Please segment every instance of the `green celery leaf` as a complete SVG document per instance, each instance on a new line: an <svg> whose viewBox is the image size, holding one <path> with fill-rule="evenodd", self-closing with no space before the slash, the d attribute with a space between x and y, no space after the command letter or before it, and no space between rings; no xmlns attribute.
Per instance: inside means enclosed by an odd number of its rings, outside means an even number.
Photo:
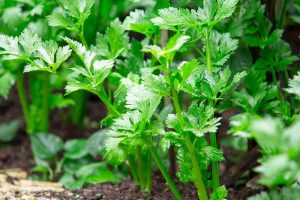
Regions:
<svg viewBox="0 0 300 200"><path fill-rule="evenodd" d="M297 56L292 55L292 52L289 44L281 40L280 41L271 45L269 45L260 52L260 57L256 62L254 65L255 68L260 70L269 71L275 70L278 71L282 71L284 70L295 61L299 60L299 57Z"/></svg>
<svg viewBox="0 0 300 200"><path fill-rule="evenodd" d="M84 181L80 180L76 180L73 175L66 173L59 179L59 183L63 184L63 185L65 188L74 190L77 189L81 189L83 187L84 183Z"/></svg>
<svg viewBox="0 0 300 200"><path fill-rule="evenodd" d="M212 65L215 66L221 66L225 64L225 63L234 52L238 46L238 40L234 39L231 38L229 33L221 34L216 31L212 31L210 37L210 47L212 58ZM205 63L206 61L204 60L203 62ZM206 48L205 45L204 48Z"/></svg>
<svg viewBox="0 0 300 200"><path fill-rule="evenodd" d="M35 157L42 159L47 160L53 159L59 151L63 150L63 142L58 136L51 134L42 133L38 133L31 136L31 147Z"/></svg>
<svg viewBox="0 0 300 200"><path fill-rule="evenodd" d="M11 142L15 137L20 126L20 121L18 120L10 120L12 121L5 122L1 122L0 125L0 141L3 142Z"/></svg>
<svg viewBox="0 0 300 200"><path fill-rule="evenodd" d="M16 79L15 75L14 75L8 71L5 70L0 67L0 86L1 84L0 91L0 96L5 97L3 98L7 99L9 94L10 90L14 84L15 82L15 77Z"/></svg>
<svg viewBox="0 0 300 200"><path fill-rule="evenodd" d="M219 122L221 118L214 118L214 114L215 110L210 106L208 106L203 103L202 102L199 106L197 102L193 102L191 106L189 107L188 111L185 115L184 113L185 123L185 127L183 127L184 132L185 131L189 131L196 135L197 137L201 137L205 134L211 132L216 132L217 128L220 124Z"/></svg>
<svg viewBox="0 0 300 200"><path fill-rule="evenodd" d="M71 159L77 159L81 158L85 156L89 153L89 144L87 140L81 139L74 139L66 142L64 146L65 154L64 152L64 157Z"/></svg>
<svg viewBox="0 0 300 200"><path fill-rule="evenodd" d="M286 186L282 188L274 189L268 192L262 192L259 194L257 194L248 198L248 200L300 200L300 190L299 185L294 185L296 186Z"/></svg>
<svg viewBox="0 0 300 200"><path fill-rule="evenodd" d="M150 20L150 18L149 14L142 10L136 10L131 12L130 12L129 16L127 16L123 23L126 29L126 30L130 30L146 35L147 37L151 37L153 34L158 33L158 27L153 24Z"/></svg>
<svg viewBox="0 0 300 200"><path fill-rule="evenodd" d="M293 94L297 95L297 98L300 99L300 72L297 72L299 73L292 78L294 79L290 79L289 82L289 88L286 89L287 92Z"/></svg>
<svg viewBox="0 0 300 200"><path fill-rule="evenodd" d="M187 27L194 27L201 26L201 22L197 21L197 16L195 16L195 10L190 11L187 9L181 9L170 7L168 8L160 9L158 13L158 16L150 20L154 23L154 24L158 26L162 29L166 29L175 30L175 32L178 28L179 30Z"/></svg>
<svg viewBox="0 0 300 200"><path fill-rule="evenodd" d="M125 56L129 47L129 40L127 32L125 32L125 28L124 27L118 19L115 19L106 30L105 34L98 34L96 40L96 45L91 48L99 57L106 59L115 59L121 55Z"/></svg>
<svg viewBox="0 0 300 200"><path fill-rule="evenodd" d="M105 163L99 162L100 163L95 163L89 164L80 168L76 173L76 177L80 180L89 183L95 183L112 182L114 183L118 181L119 179L116 175L116 174L111 171L106 165Z"/></svg>
<svg viewBox="0 0 300 200"><path fill-rule="evenodd" d="M210 200L226 200L226 198L228 194L225 186L224 185L219 187L218 186L217 190L212 193L211 196Z"/></svg>
<svg viewBox="0 0 300 200"><path fill-rule="evenodd" d="M147 45L143 50L143 51L148 52L152 54L159 60L161 57L169 59L173 58L173 57L177 51L179 51L182 46L191 38L188 36L184 35L176 34L168 41L167 45L163 48L161 48L155 45Z"/></svg>

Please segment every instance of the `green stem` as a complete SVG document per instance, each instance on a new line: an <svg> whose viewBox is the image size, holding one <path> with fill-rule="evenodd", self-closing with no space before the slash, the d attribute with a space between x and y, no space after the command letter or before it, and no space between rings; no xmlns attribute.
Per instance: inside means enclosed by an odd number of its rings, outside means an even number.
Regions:
<svg viewBox="0 0 300 200"><path fill-rule="evenodd" d="M281 12L279 20L277 24L277 28L282 28L283 26L284 21L286 13L288 2L288 0L283 0Z"/></svg>
<svg viewBox="0 0 300 200"><path fill-rule="evenodd" d="M133 155L129 155L128 157L129 167L133 180L136 185L138 185L138 168L137 170L135 159Z"/></svg>
<svg viewBox="0 0 300 200"><path fill-rule="evenodd" d="M18 94L20 101L21 105L25 120L26 126L27 131L28 129L30 130L31 123L30 118L28 104L25 93L24 81L24 77L22 72L20 72L19 74L18 72L16 79L16 83Z"/></svg>
<svg viewBox="0 0 300 200"><path fill-rule="evenodd" d="M273 83L277 85L277 80L276 73L274 69L273 68L271 72L272 74Z"/></svg>
<svg viewBox="0 0 300 200"><path fill-rule="evenodd" d="M144 177L144 190L148 193L152 192L151 191L152 182L151 181L152 170L151 165L151 152L147 151L146 150L144 157L143 156L144 160L145 164L144 163L145 168Z"/></svg>
<svg viewBox="0 0 300 200"><path fill-rule="evenodd" d="M144 175L144 170L145 170L143 165L143 161L141 152L141 148L140 145L137 149L136 154L137 159L138 173L139 181L139 185L142 189L143 191L144 189L144 183L143 179Z"/></svg>
<svg viewBox="0 0 300 200"><path fill-rule="evenodd" d="M83 124L86 108L86 104L88 100L88 93L87 93L84 91L78 91L72 94L73 101L74 99L75 104L72 108L71 113L71 118L72 122L78 125L82 125ZM82 43L85 47L87 49L89 49L88 46L87 42L84 36L83 29L83 25L81 28L81 31L78 31L77 33Z"/></svg>
<svg viewBox="0 0 300 200"><path fill-rule="evenodd" d="M107 96L107 95L102 92L102 93L97 94L100 99L106 106L109 112L114 115L118 117L121 115L119 112L113 105L109 100Z"/></svg>
<svg viewBox="0 0 300 200"><path fill-rule="evenodd" d="M217 191L218 188L220 184L219 177L219 163L217 162L212 162L212 177L213 191ZM210 138L211 146L217 149L218 148L217 144L217 140L216 133L210 133Z"/></svg>
<svg viewBox="0 0 300 200"><path fill-rule="evenodd" d="M89 49L87 42L84 36L83 30L83 26L82 25L82 29L79 33L78 31L78 34L82 43L85 47L87 49Z"/></svg>
<svg viewBox="0 0 300 200"><path fill-rule="evenodd" d="M220 183L219 178L219 163L217 162L212 162L212 179L213 191L216 191L219 186ZM206 30L206 52L207 68L209 73L213 72L212 71L211 53L210 48L210 31L208 27ZM216 133L210 133L210 142L212 147L217 148L218 148L217 144L217 140Z"/></svg>
<svg viewBox="0 0 300 200"><path fill-rule="evenodd" d="M86 92L84 91L77 91L73 93L72 92L71 96L75 103L75 104L76 105L72 106L71 113L71 118L72 122L78 125L82 125L84 120L85 112L86 108L85 106L88 99L88 96Z"/></svg>
<svg viewBox="0 0 300 200"><path fill-rule="evenodd" d="M166 168L162 162L158 154L158 153L151 142L147 141L144 137L144 141L147 145L150 151L152 156L161 172L167 183L176 199L177 200L183 200L183 198L177 189L174 182L173 181L171 177L170 177Z"/></svg>
<svg viewBox="0 0 300 200"><path fill-rule="evenodd" d="M205 42L206 44L206 54L207 68L208 72L211 72L212 70L211 56L210 45L210 32L208 27L206 30L205 36L206 40Z"/></svg>
<svg viewBox="0 0 300 200"><path fill-rule="evenodd" d="M201 200L208 200L208 196L207 193L203 180L200 168L198 163L197 160L195 149L191 141L191 139L189 135L187 133L185 136L185 141L191 158L194 171L195 175L194 179L195 185L196 186L198 191L198 195ZM178 99L178 95L175 89L174 89L171 84L171 89L173 100L173 104L175 108L181 127L184 127L185 122L182 114Z"/></svg>
<svg viewBox="0 0 300 200"><path fill-rule="evenodd" d="M284 70L283 78L284 82L284 86L285 88L288 87L288 83L289 75L287 69Z"/></svg>
<svg viewBox="0 0 300 200"><path fill-rule="evenodd" d="M42 119L41 130L41 131L46 132L48 131L49 125L49 92L49 76L48 72L45 72L44 74L43 85L43 89L42 94L43 92L42 102L41 119Z"/></svg>

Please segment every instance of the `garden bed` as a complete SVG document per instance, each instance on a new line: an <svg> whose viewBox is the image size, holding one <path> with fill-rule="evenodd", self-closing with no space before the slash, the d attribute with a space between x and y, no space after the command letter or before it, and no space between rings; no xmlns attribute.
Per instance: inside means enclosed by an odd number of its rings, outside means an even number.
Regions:
<svg viewBox="0 0 300 200"><path fill-rule="evenodd" d="M91 184L82 189L76 190L71 190L65 189L62 191L49 190L45 187L41 186L39 192L33 190L31 191L24 191L24 188L19 187L19 190L4 193L0 188L0 195L12 197L11 194L16 198L24 199L27 198L34 200L44 199L73 200L98 200L102 199L107 200L114 200L122 198L122 200L173 200L174 198L171 192L160 173L156 171L152 183L153 186L151 194L143 194L134 184L131 179L127 178L116 184L105 183L99 184ZM30 174L31 170L34 166L34 160L30 145L30 141L26 133L20 130L12 143L2 145L0 149L0 169L3 170L16 169L20 168L23 173ZM73 126L65 126L64 124L56 123L60 120L54 118L52 122L55 128L53 131L59 133L57 134L67 140L76 138L87 137L97 129L86 129ZM228 200L245 200L250 196L259 192L264 188L259 187L253 180L234 187L229 187L228 190L229 193ZM7 102L0 100L0 108L6 108L2 110L1 119L4 121L17 118L21 114L21 109L16 99L16 93L14 89ZM222 180L226 179L226 172L235 164L229 161L237 155L237 151L226 147L225 152L226 161L221 165L222 171ZM197 200L197 192L193 185L187 184L179 184L177 186L187 200ZM88 113L91 120L101 117L101 113L104 112L102 104L96 103L91 100L88 104ZM12 180L18 180L20 177L8 176L7 181ZM90 109L95 107L99 108L98 110ZM249 173L249 171L244 171L243 174ZM224 131L222 135L224 137Z"/></svg>
<svg viewBox="0 0 300 200"><path fill-rule="evenodd" d="M299 47L300 1L282 0L209 0L193 1L179 0L59 0L55 1L33 0L0 0L0 199L49 199L166 200L170 199L183 200L267 200L271 199L298 200L300 196L300 145L300 94Z"/></svg>

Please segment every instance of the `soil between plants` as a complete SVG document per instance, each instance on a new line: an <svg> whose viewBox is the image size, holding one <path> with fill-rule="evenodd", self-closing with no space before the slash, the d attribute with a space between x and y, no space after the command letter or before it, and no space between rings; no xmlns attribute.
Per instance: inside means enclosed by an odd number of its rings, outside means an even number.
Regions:
<svg viewBox="0 0 300 200"><path fill-rule="evenodd" d="M98 200L102 199L109 200L174 200L172 194L160 173L156 173L153 177L152 190L151 194L142 194L138 188L134 185L132 181L128 178L114 185L109 183L89 185L80 190L66 190L62 192L45 191L41 192L33 192L32 195L37 199L81 200ZM22 128L18 133L16 138L10 144L0 144L0 170L4 169L21 168L30 174L31 167L34 167L34 160L31 151L29 138L23 130ZM97 126L90 126L87 128L82 128L64 123L64 111L54 111L55 114L50 116L57 116L51 119L51 132L56 134L64 139L81 138L87 137L93 133L98 129ZM253 177L248 170L242 174L243 178L237 181L238 184L228 188L228 200L245 200L250 196L259 192L263 189L255 184L255 181L251 180ZM19 118L22 114L20 106L17 100L17 95L14 89L7 102L0 99L0 122L8 121L9 120ZM102 104L98 103L99 101L93 97L92 97L88 103L87 108L87 114L91 122L92 121L96 121L105 116L105 109ZM185 200L197 200L197 194L196 190L192 184L177 184L177 187L183 195ZM228 159L223 163L221 165L222 181L226 175L227 170L234 164ZM235 157L237 153L230 149L224 149L225 158L230 158Z"/></svg>

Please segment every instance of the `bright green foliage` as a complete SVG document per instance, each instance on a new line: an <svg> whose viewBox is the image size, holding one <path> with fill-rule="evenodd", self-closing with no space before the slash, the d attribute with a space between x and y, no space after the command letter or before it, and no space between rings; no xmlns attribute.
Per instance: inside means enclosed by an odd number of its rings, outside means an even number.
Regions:
<svg viewBox="0 0 300 200"><path fill-rule="evenodd" d="M2 59L9 60L23 60L29 64L24 67L24 72L37 71L45 71L55 73L58 68L64 62L70 57L71 51L68 46L58 47L57 43L51 40L49 41L43 42L37 34L28 29L25 29L20 36L15 38L3 35L0 35L0 48L3 50L0 50L0 54L4 55Z"/></svg>
<svg viewBox="0 0 300 200"><path fill-rule="evenodd" d="M93 163L88 165L87 165L80 168L76 173L76 177L78 177L78 179L87 183L101 183L110 181L111 182L115 182L119 179L118 178L113 172L109 170L105 163Z"/></svg>
<svg viewBox="0 0 300 200"><path fill-rule="evenodd" d="M215 66L223 66L227 60L228 60L231 55L236 49L238 44L238 40L234 39L231 38L229 33L221 34L216 31L212 31L210 37L210 48L212 56L212 65ZM205 65L205 63L207 61L203 61ZM206 48L205 45L204 48Z"/></svg>
<svg viewBox="0 0 300 200"><path fill-rule="evenodd" d="M108 134L111 136L106 143L106 148L109 158L113 158L110 154L119 154L124 155L125 153L122 148L123 144L126 150L126 144L134 145L129 148L134 148L133 146L137 145L138 146L143 144L143 137L145 137L145 132L146 127L161 101L161 97L156 91L151 88L147 88L144 84L139 84L135 83L127 89L126 98L126 103L125 107L129 110L124 114L119 117L120 118L115 119L113 124ZM127 154L134 153L129 151L128 151ZM151 85L156 89L155 85ZM120 156L121 159L125 157Z"/></svg>
<svg viewBox="0 0 300 200"><path fill-rule="evenodd" d="M115 59L121 55L125 56L129 47L128 41L129 42L128 36L123 26L119 20L114 20L106 30L105 34L98 34L96 40L96 45L91 47L93 48L92 49L96 54L98 56L101 58L108 59Z"/></svg>
<svg viewBox="0 0 300 200"><path fill-rule="evenodd" d="M5 56L2 58L6 60L21 59L25 59L23 60L29 59L29 58L41 45L41 40L37 34L27 29L25 29L20 36L21 37L11 37L3 35L0 35L0 47L1 49L0 54Z"/></svg>
<svg viewBox="0 0 300 200"><path fill-rule="evenodd" d="M261 1L251 0L155 1L128 0L124 1L92 0L61 0L50 2L42 0L32 0L0 1L1 24L0 47L0 95L7 98L10 89L16 81L28 132L47 132L49 109L65 108L71 105L75 108L82 107L75 99L64 98L58 91L65 87L67 95L81 89L97 95L109 111L100 124L104 129L87 139L74 139L64 142L58 137L52 134L32 134L31 141L32 149L37 165L32 172L41 174L42 179L57 179L68 188L79 189L87 183L117 182L121 176L98 158L104 158L118 170L131 175L134 183L146 193L151 193L151 174L155 167L160 170L176 199L183 200L165 166L169 162L165 160L169 149L174 150L178 167L176 173L180 181L194 183L200 200L223 200L227 198L226 187L220 185L219 163L224 159L223 153L219 148L218 128L221 124L222 111L238 110L239 114L232 116L230 120L230 133L242 138L245 144L250 140L255 140L262 155L258 161L260 165L254 170L261 175L260 183L267 187L290 186L299 181L299 124L298 113L299 101L293 101L300 96L299 86L299 73L288 83L288 76L296 71L290 68L299 58L293 54L290 46L282 38L285 13L284 2L276 4L273 17L272 5L264 6ZM280 192L264 193L252 199L297 199L298 188L287 187ZM16 124L1 125L8 133L3 141L10 141L17 129ZM266 17L266 7L273 20ZM24 83L28 81L29 88L26 92ZM67 46L60 46L60 42L67 42ZM130 12L135 7L142 9ZM76 55L71 57L72 50ZM267 118L261 117L267 114Z"/></svg>
<svg viewBox="0 0 300 200"><path fill-rule="evenodd" d="M230 80L231 76L231 72L229 68L227 66L223 71L216 73L212 75L207 73L203 70L201 70L198 76L194 77L190 83L183 89L186 92L191 94L195 97L201 99L206 99L210 100L215 101L221 100L242 78L246 75L245 72L239 73L234 76L231 82Z"/></svg>
<svg viewBox="0 0 300 200"><path fill-rule="evenodd" d="M156 25L163 29L167 29L174 30L181 29L187 27L196 27L202 24L199 22L195 16L196 16L196 11L194 10L190 11L187 9L180 9L174 8L170 8L160 9L158 13L159 13L159 16L152 19L151 21Z"/></svg>
<svg viewBox="0 0 300 200"><path fill-rule="evenodd" d="M75 0L77 1L69 0L58 0L59 4L61 7L61 9L55 10L53 12L47 19L50 26L59 27L61 27L67 29L71 31L78 31L80 27L82 27L85 21L89 16L91 12L91 9L94 3L94 0Z"/></svg>
<svg viewBox="0 0 300 200"><path fill-rule="evenodd" d="M221 21L221 20L226 18L232 15L236 7L236 5L238 2L238 0L211 0L213 1L208 0L204 0L203 4L203 9L198 9L197 13L198 13L199 18L210 26L214 25Z"/></svg>
<svg viewBox="0 0 300 200"><path fill-rule="evenodd" d="M145 35L150 38L152 35L158 33L158 27L153 24L150 20L151 19L148 13L146 13L142 10L137 10L130 12L130 15L126 17L126 18L123 23L126 29L127 30L131 30Z"/></svg>
<svg viewBox="0 0 300 200"><path fill-rule="evenodd" d="M183 35L177 34L171 38L165 47L162 48L158 46L154 45L149 45L144 48L143 51L148 52L150 52L154 57L162 62L164 62L164 59L168 60L172 60L175 54L190 38L191 37Z"/></svg>
<svg viewBox="0 0 300 200"><path fill-rule="evenodd" d="M80 43L76 41L72 40L68 38L64 38L65 40L76 53L82 62L84 66L78 66L71 68L72 72L67 79L68 79L68 83L66 87L66 90L68 94L78 90L85 90L90 91L97 94L102 90L104 80L106 79L110 72L114 64L114 60L99 60L101 61L95 59L96 55L94 52L86 50L86 48Z"/></svg>
<svg viewBox="0 0 300 200"><path fill-rule="evenodd" d="M299 170L299 166L298 157L300 153L299 142L299 136L298 132L300 124L299 121L295 122L292 126L284 129L284 125L280 119L264 118L266 119L262 119L254 121L251 126L250 131L257 142L261 148L264 156L260 161L262 163L255 170L263 175L259 183L269 186L273 186L285 184L290 184L294 182L298 179ZM275 168L271 166L277 166Z"/></svg>
<svg viewBox="0 0 300 200"><path fill-rule="evenodd" d="M169 114L166 121L168 128L172 128L179 132L179 133L184 131L187 132L191 132L197 136L200 137L204 136L205 133L214 132L217 130L217 125L218 127L220 118L213 118L214 110L212 107L206 106L202 104L198 107L197 103L193 103L190 108L188 112L184 114L184 117L186 122L186 126L181 128L177 116L173 114Z"/></svg>
<svg viewBox="0 0 300 200"><path fill-rule="evenodd" d="M294 76L294 78L289 81L289 88L286 89L287 92L293 94L295 94L299 99L300 95L300 74L298 71L298 74Z"/></svg>
<svg viewBox="0 0 300 200"><path fill-rule="evenodd" d="M273 190L270 192L262 192L247 199L250 200L299 200L300 198L300 190L299 186L291 186L289 187L285 187L281 189L280 190L280 191Z"/></svg>
<svg viewBox="0 0 300 200"><path fill-rule="evenodd" d="M213 26L223 19L227 18L233 13L236 6L238 0L227 0L223 1L217 0L208 1L210 0L205 0L203 4L203 8L198 8L198 10L192 10L172 8L173 7L159 10L159 17L152 19L153 23L159 26L163 29L168 29L173 30L185 28L187 27L198 28L203 25L207 25L211 27Z"/></svg>
<svg viewBox="0 0 300 200"><path fill-rule="evenodd" d="M226 186L220 186L215 193L214 191L211 197L211 200L225 200L227 196L227 191L225 187Z"/></svg>
<svg viewBox="0 0 300 200"><path fill-rule="evenodd" d="M9 71L0 66L0 86L1 84L0 91L0 96L5 97L3 98L7 99L9 92L12 86L14 85L15 81L15 75L13 74Z"/></svg>

